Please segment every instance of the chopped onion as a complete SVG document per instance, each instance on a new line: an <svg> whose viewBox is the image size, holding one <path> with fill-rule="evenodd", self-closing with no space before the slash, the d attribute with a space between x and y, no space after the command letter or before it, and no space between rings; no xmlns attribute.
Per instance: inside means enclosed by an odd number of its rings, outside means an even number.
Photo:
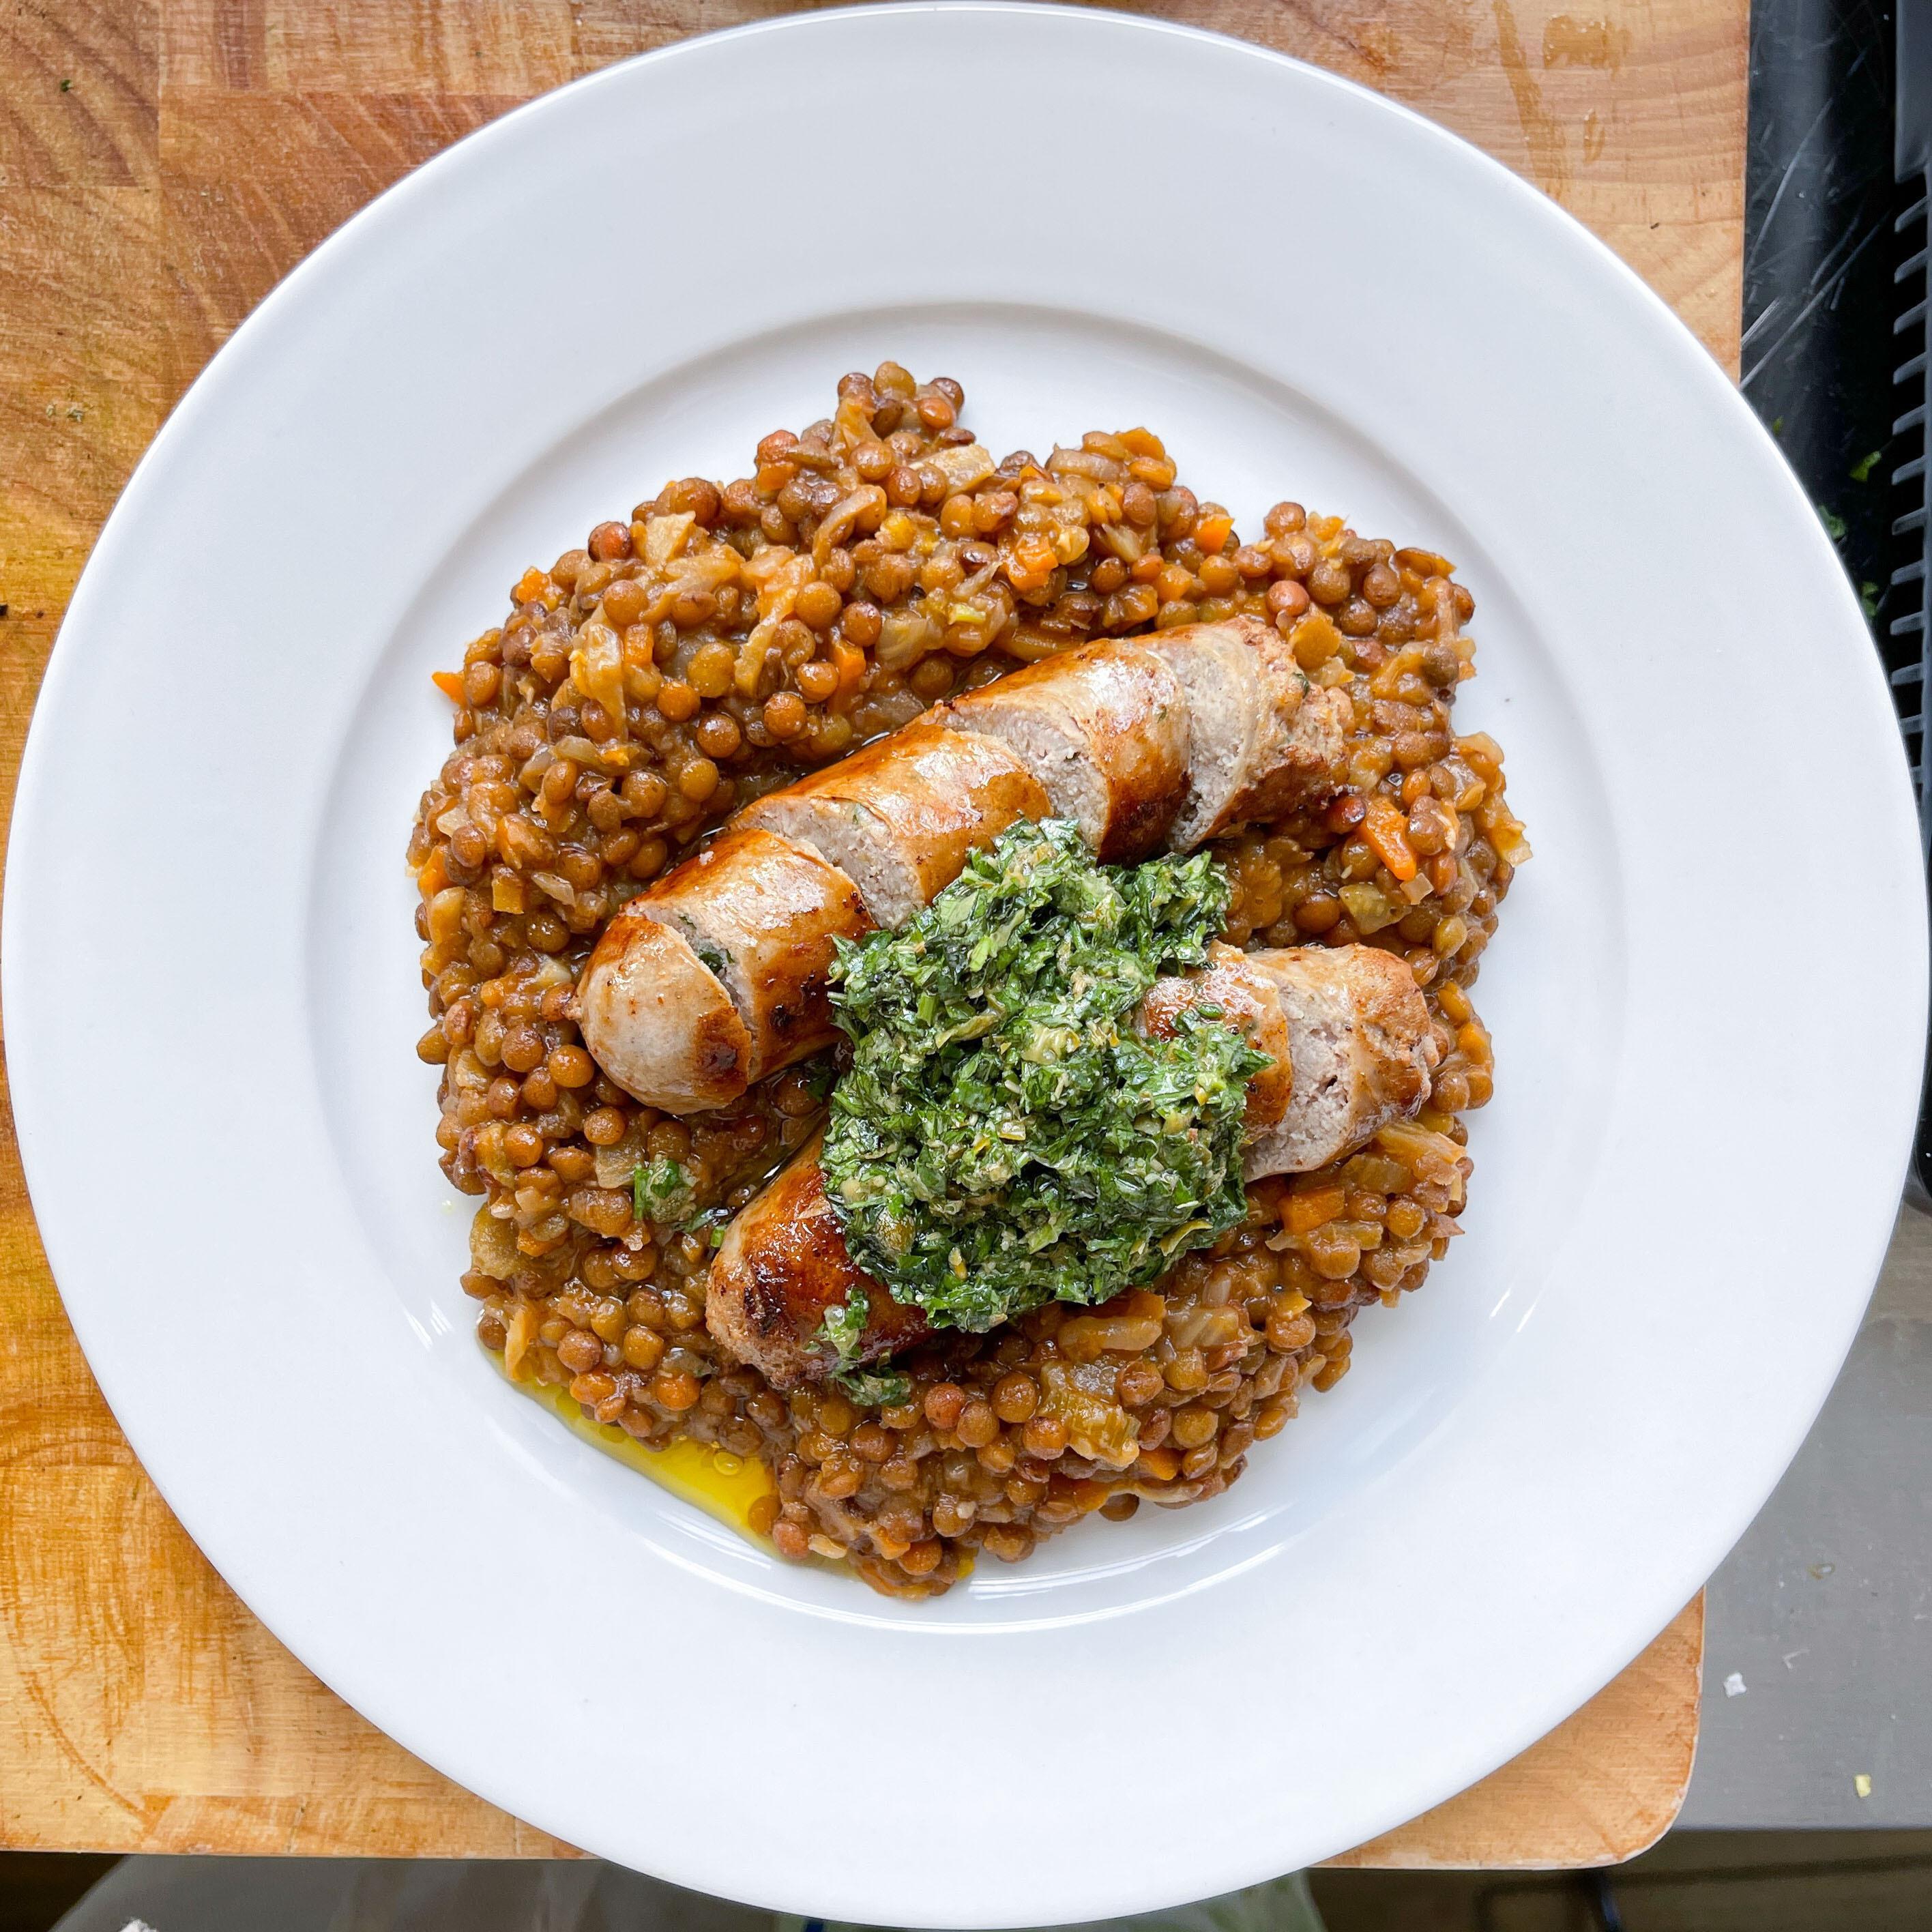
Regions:
<svg viewBox="0 0 1932 1932"><path fill-rule="evenodd" d="M682 552L695 520L694 514L688 512L652 517L645 523L644 559L647 564L658 568L675 559Z"/></svg>
<svg viewBox="0 0 1932 1932"><path fill-rule="evenodd" d="M989 452L977 442L963 446L943 448L925 459L945 478L950 491L968 492L994 474L997 466Z"/></svg>

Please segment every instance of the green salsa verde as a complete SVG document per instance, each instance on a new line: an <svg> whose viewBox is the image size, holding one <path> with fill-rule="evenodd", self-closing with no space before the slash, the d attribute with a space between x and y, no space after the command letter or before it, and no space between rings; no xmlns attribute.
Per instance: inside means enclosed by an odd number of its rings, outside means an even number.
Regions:
<svg viewBox="0 0 1932 1932"><path fill-rule="evenodd" d="M907 927L840 945L832 974L833 1010L853 1044L852 1065L833 1090L823 1157L828 1194L854 1258L938 1326L981 1332L1051 1300L1091 1305L1162 1275L1186 1250L1209 1245L1245 1214L1240 1158L1246 1084L1269 1060L1212 1006L1182 1011L1172 1038L1147 1039L1133 1030L1133 1014L1160 975L1204 964L1231 898L1226 874L1204 854L1123 867L1097 864L1068 821L1010 827ZM867 1311L862 1297L827 1313L824 1337L844 1360L855 1353ZM874 1372L854 1392L874 1396L886 1378Z"/></svg>

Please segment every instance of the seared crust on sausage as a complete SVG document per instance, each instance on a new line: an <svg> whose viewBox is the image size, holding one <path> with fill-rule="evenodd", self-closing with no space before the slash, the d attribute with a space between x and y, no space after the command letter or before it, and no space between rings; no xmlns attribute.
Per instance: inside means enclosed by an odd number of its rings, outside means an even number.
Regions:
<svg viewBox="0 0 1932 1932"><path fill-rule="evenodd" d="M1173 849L1185 852L1242 824L1288 813L1342 784L1344 741L1352 709L1346 694L1312 688L1278 630L1257 618L1246 616L1180 628L1146 638L1147 649L1163 658L1184 688L1190 722L1188 754L1192 786L1169 834Z"/></svg>
<svg viewBox="0 0 1932 1932"><path fill-rule="evenodd" d="M781 1391L827 1376L838 1363L820 1335L825 1313L856 1291L868 1298L870 1310L857 1360L864 1363L914 1344L930 1333L922 1311L894 1302L885 1286L859 1267L847 1250L841 1226L825 1194L820 1134L734 1220L710 1270L705 1317L710 1332L739 1359L754 1364Z"/></svg>
<svg viewBox="0 0 1932 1932"><path fill-rule="evenodd" d="M1158 850L1186 796L1188 782L1189 723L1186 695L1175 674L1138 639L1090 644L1046 658L935 708L934 720L950 729L984 734L1004 741L1043 787L1054 815L1072 819L1095 856L1110 863L1133 861Z"/></svg>
<svg viewBox="0 0 1932 1932"><path fill-rule="evenodd" d="M1238 949L1218 943L1210 948L1210 967L1184 977L1169 976L1158 980L1138 1012L1137 1024L1149 1038L1169 1038L1176 1030L1176 1016L1183 1009L1216 1008L1228 1022L1242 1030L1256 1049L1270 1055L1271 1064L1251 1076L1247 1090L1244 1130L1252 1139L1279 1126L1288 1110L1294 1088L1292 1046L1275 980Z"/></svg>
<svg viewBox="0 0 1932 1932"><path fill-rule="evenodd" d="M1405 959L1365 944L1330 948L1315 946L1264 951L1249 956L1276 986L1293 1051L1293 1100L1280 1124L1251 1144L1244 1160L1246 1177L1310 1171L1352 1151L1394 1119L1414 1113L1428 1098L1439 1050L1425 1000Z"/></svg>
<svg viewBox="0 0 1932 1932"><path fill-rule="evenodd" d="M761 828L810 848L854 882L874 921L889 928L904 924L958 876L970 853L986 845L1016 819L1043 819L1051 810L1047 794L1012 752L997 740L916 721L872 746L755 802L739 814L736 823Z"/></svg>
<svg viewBox="0 0 1932 1932"><path fill-rule="evenodd" d="M614 1080L647 1104L682 1112L717 1106L740 1096L752 1082L830 1045L838 1036L829 1004L828 979L836 938L860 938L872 926L852 881L815 854L761 830L731 830L621 910L600 940L579 983L580 1024L590 1052Z"/></svg>
<svg viewBox="0 0 1932 1932"><path fill-rule="evenodd" d="M676 1111L695 1111L722 1106L743 1094L754 1054L750 1035L722 980L700 958L686 937L654 918L644 898L633 898L612 918L587 962L576 993L578 1023L589 1051L610 1078L647 1103Z"/></svg>

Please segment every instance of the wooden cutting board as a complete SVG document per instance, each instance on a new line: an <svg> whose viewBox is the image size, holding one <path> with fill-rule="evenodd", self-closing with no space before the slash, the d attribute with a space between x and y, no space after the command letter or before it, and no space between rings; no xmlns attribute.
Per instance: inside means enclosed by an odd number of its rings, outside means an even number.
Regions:
<svg viewBox="0 0 1932 1932"><path fill-rule="evenodd" d="M530 96L628 54L787 9L738 0L16 0L0 16L0 795L10 804L35 690L76 574L117 492L175 400L252 305L313 246L388 184L446 145ZM115 1426L66 1323L33 1226L8 1114L0 1122L0 1844L40 1848L504 1856L568 1851L446 1781L363 1722L306 1673L226 1590L168 1512ZM1480 144L1576 214L1650 282L1733 372L1739 343L1747 0L1180 0L1143 10L1256 40L1388 93ZM1680 1803L1695 1742L1702 1632L1700 1600L1593 1702L1518 1760L1454 1800L1343 1861L1359 1864L1536 1866L1602 1863L1633 1855L1666 1828ZM1292 184L1249 182L1234 191L1260 196Z"/></svg>

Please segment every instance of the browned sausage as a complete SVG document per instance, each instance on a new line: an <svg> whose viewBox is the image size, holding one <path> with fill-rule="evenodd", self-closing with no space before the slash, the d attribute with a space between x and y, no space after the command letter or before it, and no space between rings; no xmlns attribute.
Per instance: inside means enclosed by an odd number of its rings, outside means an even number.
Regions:
<svg viewBox="0 0 1932 1932"><path fill-rule="evenodd" d="M688 939L652 918L644 898L623 906L608 926L580 979L577 995L578 1022L593 1058L612 1080L650 1105L682 1112L718 1106L742 1094L748 1082L752 1053L749 1034L722 982L700 958Z"/></svg>
<svg viewBox="0 0 1932 1932"><path fill-rule="evenodd" d="M1136 1021L1142 1033L1152 1038L1170 1038L1176 1030L1176 1016L1184 1008L1216 1007L1229 1022L1240 1028L1256 1049L1269 1055L1271 1064L1250 1077L1244 1114L1244 1130L1250 1139L1276 1128L1288 1112L1293 1092L1293 1066L1291 1043L1275 981L1251 956L1232 946L1216 944L1210 949L1210 964L1204 970L1158 980L1139 1010Z"/></svg>
<svg viewBox="0 0 1932 1932"><path fill-rule="evenodd" d="M736 822L762 828L813 850L852 880L874 921L889 928L904 924L958 876L970 853L986 845L1016 819L1043 819L1050 811L1047 794L1011 751L998 740L919 720L878 743L752 804Z"/></svg>
<svg viewBox="0 0 1932 1932"><path fill-rule="evenodd" d="M829 1046L838 1036L828 1000L828 976L836 938L860 938L872 924L850 880L815 854L764 830L731 830L618 913L594 950L578 988L578 1021L590 1052L614 1080L647 1104L682 1112L716 1106L740 1096L752 1081Z"/></svg>
<svg viewBox="0 0 1932 1932"><path fill-rule="evenodd" d="M750 1082L817 1050L835 1037L824 988L836 939L904 922L956 875L969 853L1019 817L1069 816L1103 860L1144 857L1172 830L1186 844L1207 800L1200 837L1316 784L1339 756L1338 694L1309 692L1279 638L1265 626L1244 620L1080 647L994 681L834 766L754 802L712 847L624 908L606 932L579 983L579 1009L587 1046L610 1077L645 1102L679 1112L719 1106L740 1096ZM1190 794L1190 759L1199 765L1200 782Z"/></svg>
<svg viewBox="0 0 1932 1932"><path fill-rule="evenodd" d="M1352 702L1343 692L1313 689L1276 628L1254 617L1238 617L1221 622L1177 628L1146 639L1147 647L1168 664L1184 688L1189 721L1190 794L1174 824L1170 841L1176 850L1189 850L1242 824L1283 814L1342 784L1345 735L1352 720Z"/></svg>
<svg viewBox="0 0 1932 1932"><path fill-rule="evenodd" d="M826 1196L819 1156L824 1138L818 1135L733 1221L710 1270L706 1320L711 1333L739 1359L756 1364L776 1388L788 1389L805 1380L821 1379L838 1364L820 1334L825 1314L856 1292L869 1300L864 1360L873 1360L922 1340L930 1332L922 1310L894 1302L885 1286L857 1266L848 1254L840 1224Z"/></svg>
<svg viewBox="0 0 1932 1932"><path fill-rule="evenodd" d="M1136 640L1099 643L1066 651L1006 675L935 709L934 719L950 728L987 734L1005 742L1045 789L1054 814L1073 820L1089 848L1103 862L1125 862L1142 858L1160 848L1187 793L1189 740L1186 700L1180 681L1161 658Z"/></svg>
<svg viewBox="0 0 1932 1932"><path fill-rule="evenodd" d="M1293 1055L1294 1102L1278 1125L1251 1144L1244 1160L1246 1176L1312 1171L1359 1147L1389 1122L1415 1112L1429 1097L1439 1049L1425 1000L1402 956L1366 945L1264 950L1249 956L1276 985Z"/></svg>

